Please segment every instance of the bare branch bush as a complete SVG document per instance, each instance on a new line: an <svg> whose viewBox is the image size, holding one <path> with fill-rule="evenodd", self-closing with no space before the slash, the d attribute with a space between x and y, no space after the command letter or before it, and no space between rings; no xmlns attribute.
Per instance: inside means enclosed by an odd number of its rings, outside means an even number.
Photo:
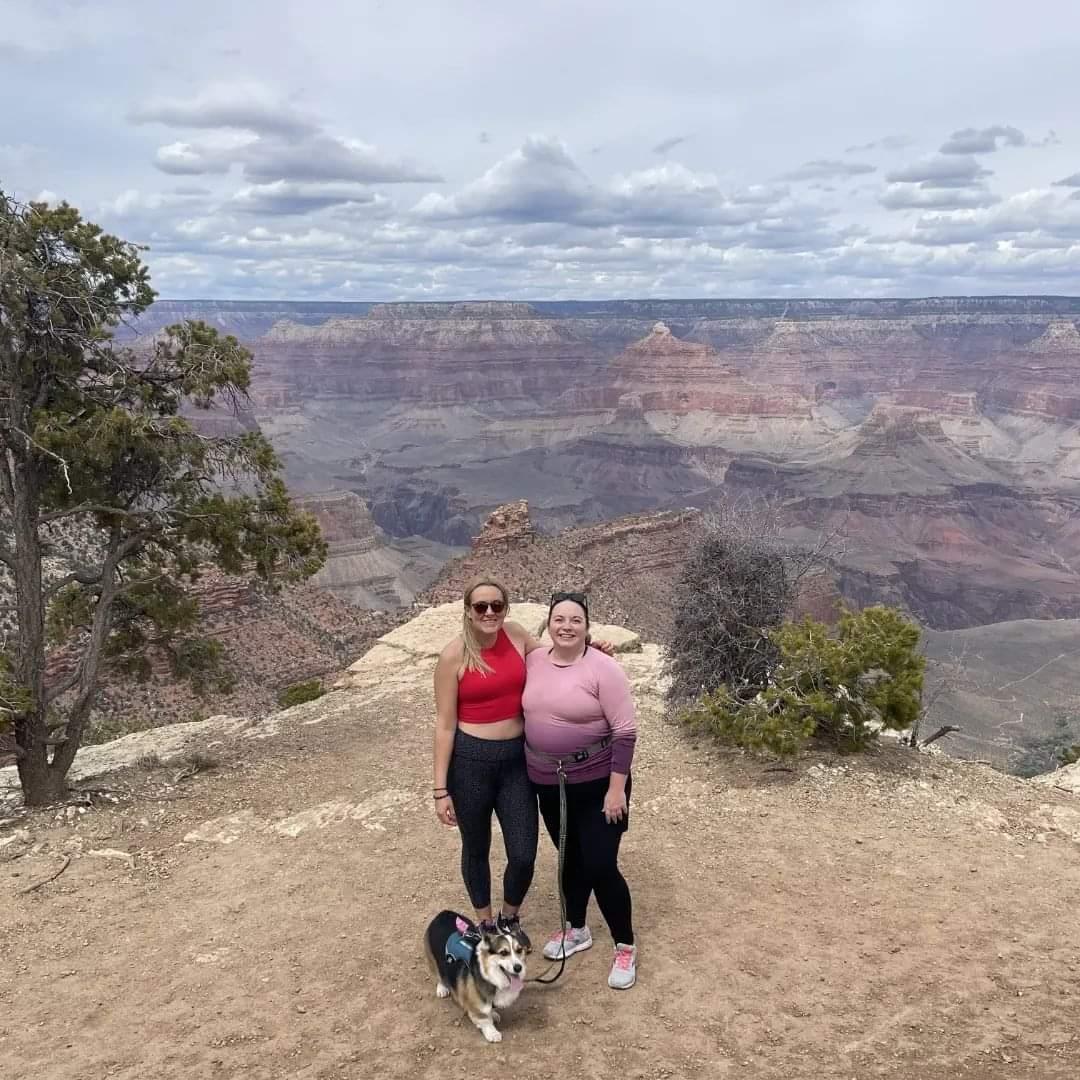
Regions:
<svg viewBox="0 0 1080 1080"><path fill-rule="evenodd" d="M683 704L724 685L735 695L752 694L765 685L779 655L768 633L792 613L803 579L826 568L837 543L836 536L824 536L811 546L795 545L783 538L780 509L774 502L748 497L723 502L705 517L704 539L688 559L672 595L673 618L667 642L667 672L670 678L668 697L674 704Z"/></svg>

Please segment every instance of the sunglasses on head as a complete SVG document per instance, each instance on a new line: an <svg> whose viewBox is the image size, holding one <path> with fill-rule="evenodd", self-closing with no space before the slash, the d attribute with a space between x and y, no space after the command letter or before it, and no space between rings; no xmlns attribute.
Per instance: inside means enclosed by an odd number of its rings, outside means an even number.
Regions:
<svg viewBox="0 0 1080 1080"><path fill-rule="evenodd" d="M549 613L559 603L565 601L570 601L580 606L588 616L588 600L587 595L581 592L560 591L552 594L549 605Z"/></svg>
<svg viewBox="0 0 1080 1080"><path fill-rule="evenodd" d="M504 601L498 600L499 601L485 602L484 601L472 602L470 605L473 611L478 615L483 616L490 610L493 614L498 615L502 613L506 606Z"/></svg>

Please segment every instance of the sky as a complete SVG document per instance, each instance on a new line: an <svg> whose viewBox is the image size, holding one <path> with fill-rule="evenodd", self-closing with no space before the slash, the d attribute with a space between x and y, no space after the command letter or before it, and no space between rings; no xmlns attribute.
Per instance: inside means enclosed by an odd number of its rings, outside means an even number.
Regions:
<svg viewBox="0 0 1080 1080"><path fill-rule="evenodd" d="M122 0L0 0L0 188L23 199L67 200L110 231L143 245L158 295L171 298L336 300L575 299L693 297L903 296L1080 292L1080 6L1072 0L665 0L193 0L169 5Z"/></svg>

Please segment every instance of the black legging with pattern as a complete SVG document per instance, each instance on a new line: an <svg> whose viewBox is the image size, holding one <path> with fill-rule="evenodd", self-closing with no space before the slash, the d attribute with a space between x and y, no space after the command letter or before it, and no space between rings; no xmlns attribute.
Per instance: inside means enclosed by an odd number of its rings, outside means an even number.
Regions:
<svg viewBox="0 0 1080 1080"><path fill-rule="evenodd" d="M452 799L462 843L462 874L471 902L476 909L487 908L491 902L490 846L492 813L497 817L503 834L507 860L503 883L503 900L515 907L522 903L532 881L538 840L538 815L537 798L527 774L523 736L507 740L486 740L465 734L459 729L456 733L447 779L447 789Z"/></svg>

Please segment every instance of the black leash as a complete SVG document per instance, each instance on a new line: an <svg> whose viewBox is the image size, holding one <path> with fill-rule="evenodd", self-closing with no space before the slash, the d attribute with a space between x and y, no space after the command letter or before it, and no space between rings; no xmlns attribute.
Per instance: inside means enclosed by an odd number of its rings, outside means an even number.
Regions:
<svg viewBox="0 0 1080 1080"><path fill-rule="evenodd" d="M559 757L529 748L530 752L555 764L559 783L559 802L560 816L557 881L560 906L560 925L562 936L558 973L551 977L546 977L555 965L554 960L542 975L525 980L547 985L554 983L562 976L566 962L567 915L565 894L563 888L563 877L565 861L567 830L566 774L564 768L564 759ZM578 764L585 762L593 754L609 746L612 741L611 736L606 736L591 746L568 756L571 760Z"/></svg>
<svg viewBox="0 0 1080 1080"><path fill-rule="evenodd" d="M563 875L565 860L567 830L566 777L561 760L558 763L560 823L559 832L557 881L560 907L560 923L562 938L558 972L550 978L545 977L554 966L554 962L548 966L543 976L537 976L527 980L545 985L554 983L562 976L566 962L566 940L567 936L566 917L566 901L563 886Z"/></svg>

